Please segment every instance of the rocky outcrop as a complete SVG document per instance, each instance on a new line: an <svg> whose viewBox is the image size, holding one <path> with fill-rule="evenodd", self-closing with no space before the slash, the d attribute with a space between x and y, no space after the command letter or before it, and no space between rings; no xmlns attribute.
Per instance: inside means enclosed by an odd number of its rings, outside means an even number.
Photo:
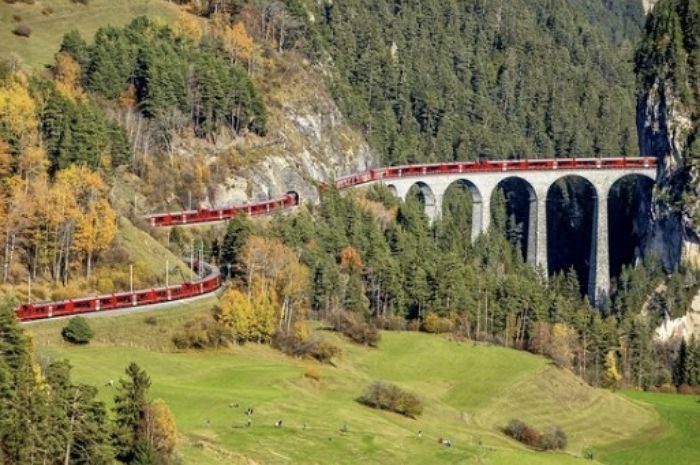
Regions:
<svg viewBox="0 0 700 465"><path fill-rule="evenodd" d="M217 138L216 142L189 139L180 151L183 156L199 153L206 153L212 172L222 165L228 166L224 174L211 176L206 194L198 197L197 206L214 208L278 197L289 191L298 191L303 201L317 201L319 183L378 165L379 161L360 132L348 124L326 87L322 68L304 63L302 58L293 54L273 56L255 76L261 85L268 112L268 132L264 138L252 134L231 139L224 136Z"/></svg>
<svg viewBox="0 0 700 465"><path fill-rule="evenodd" d="M651 11L658 0L642 0L642 2L645 12L647 12L647 13Z"/></svg>
<svg viewBox="0 0 700 465"><path fill-rule="evenodd" d="M286 103L279 109L281 117L272 136L279 142L270 145L264 158L252 166L229 178L216 188L212 200L213 206L221 206L248 200L258 200L279 196L291 190L298 192L303 200L314 201L318 199L318 182L331 180L342 175L365 170L378 164L376 157L360 134L348 125L331 98L320 91L313 103Z"/></svg>
<svg viewBox="0 0 700 465"><path fill-rule="evenodd" d="M648 90L639 96L637 117L640 151L643 156L656 156L659 160L659 171L653 201L653 220L650 225L646 243L647 252L662 258L667 269L673 269L684 260L694 264L700 264L697 235L692 223L692 216L687 205L682 204L682 193L685 189L685 183L696 176L689 168L684 157L688 143L688 135L693 128L690 112L681 103L669 82L658 79Z"/></svg>
<svg viewBox="0 0 700 465"><path fill-rule="evenodd" d="M683 262L696 267L700 266L700 171L696 162L691 161L692 144L698 125L696 108L698 79L693 69L694 64L689 58L694 52L688 48L696 41L690 39L694 21L680 3L672 0L663 0L654 9L648 21L636 61L639 89L637 108L637 121L640 152L643 156L654 156L658 158L659 171L653 197L653 220L650 226L645 246L647 252L662 258L667 269L673 269Z"/></svg>

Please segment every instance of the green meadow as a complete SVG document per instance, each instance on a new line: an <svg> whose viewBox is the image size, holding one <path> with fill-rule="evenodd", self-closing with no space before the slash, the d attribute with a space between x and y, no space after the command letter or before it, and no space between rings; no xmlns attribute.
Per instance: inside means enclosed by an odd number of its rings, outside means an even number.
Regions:
<svg viewBox="0 0 700 465"><path fill-rule="evenodd" d="M266 346L253 344L220 351L177 352L169 341L176 330L189 318L206 313L216 301L214 297L166 310L89 320L97 335L89 346L69 346L58 335L65 320L27 325L41 360L66 358L73 362L75 380L99 386L101 397L109 404L114 393L109 381L118 379L129 362L134 361L147 370L153 382L151 396L166 400L175 414L180 435L179 451L185 464L347 464L362 463L403 464L459 463L490 464L656 464L697 462L700 445L696 434L700 407L695 398L634 393L617 394L587 386L572 374L550 365L546 359L523 352L419 333L385 332L378 349L357 346L330 332L322 332L341 347L342 354L332 366L290 358ZM375 380L392 382L419 395L425 404L424 413L415 420L384 411L373 410L355 402L366 386ZM570 442L566 451L557 453L532 451L502 434L500 429L513 417L540 428L558 424L566 431ZM250 427L243 411L250 406L255 410ZM438 445L439 437L450 438L453 448ZM594 450L594 460L582 458L585 450ZM276 420L283 420L283 428L274 427Z"/></svg>

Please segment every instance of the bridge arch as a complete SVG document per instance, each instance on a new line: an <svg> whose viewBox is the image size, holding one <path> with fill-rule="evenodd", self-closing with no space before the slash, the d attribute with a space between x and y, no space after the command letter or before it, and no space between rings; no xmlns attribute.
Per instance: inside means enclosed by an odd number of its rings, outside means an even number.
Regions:
<svg viewBox="0 0 700 465"><path fill-rule="evenodd" d="M521 252L522 258L535 265L536 260L536 238L538 206L538 195L532 183L522 176L514 175L501 179L496 185L492 192L491 209L492 220L496 223L500 221L505 223L501 226L509 236L509 239L517 245ZM504 193L506 204L505 218L498 218L499 212L495 211L496 205L493 197L500 191Z"/></svg>
<svg viewBox="0 0 700 465"><path fill-rule="evenodd" d="M615 284L623 266L631 264L642 258L645 237L651 223L652 197L654 179L645 173L628 173L614 180L610 186L607 196L608 210L608 237L611 281Z"/></svg>
<svg viewBox="0 0 700 465"><path fill-rule="evenodd" d="M394 196L396 197L400 197L397 187L393 184L386 184L386 187L389 192Z"/></svg>
<svg viewBox="0 0 700 465"><path fill-rule="evenodd" d="M471 214L469 226L470 230L470 238L472 242L476 239L483 230L484 218L484 200L481 192L475 183L465 178L460 178L450 183L445 189L442 195L442 215L448 214L457 207L462 207L462 205L455 205L454 202L464 202L464 195L470 200Z"/></svg>
<svg viewBox="0 0 700 465"><path fill-rule="evenodd" d="M440 213L440 208L436 194L430 186L426 182L418 181L411 185L403 201L408 201L411 196L416 196L423 206L426 216L432 221L438 218Z"/></svg>
<svg viewBox="0 0 700 465"><path fill-rule="evenodd" d="M598 190L593 182L586 177L576 174L567 174L557 178L548 188L546 194L546 214L548 269L549 274L565 272L573 268L577 274L582 294L587 294L592 300L596 297L590 293L595 286L596 276L594 271L597 248L597 236Z"/></svg>

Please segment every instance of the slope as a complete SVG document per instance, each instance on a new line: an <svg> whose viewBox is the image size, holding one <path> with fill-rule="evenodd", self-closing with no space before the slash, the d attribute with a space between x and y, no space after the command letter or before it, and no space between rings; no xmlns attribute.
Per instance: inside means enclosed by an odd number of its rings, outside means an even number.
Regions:
<svg viewBox="0 0 700 465"><path fill-rule="evenodd" d="M451 341L446 338L414 333L385 333L379 349L369 349L351 345L329 333L344 351L336 366L313 366L284 356L270 348L253 344L225 351L176 353L170 351L170 338L174 328L184 320L207 311L214 299L194 307L152 314L158 319L145 326L143 314L91 321L96 331L95 343L87 347L67 347L58 338L60 321L29 326L41 357L68 358L75 368L75 379L102 386L120 376L125 365L133 360L147 369L153 380L153 396L164 398L172 406L183 438L180 449L185 463L202 464L237 463L407 463L573 464L593 463L579 458L582 446L603 446L609 443L612 436L632 437L658 425L652 411L611 393L593 389L576 381L571 374L549 367L544 358L502 348ZM415 421L364 407L354 401L368 383L376 379L395 382L419 394L426 403L425 413ZM535 453L506 438L498 430L513 415L540 425L559 423L572 428L572 446L564 453ZM252 427L246 427L245 407L255 407ZM542 385L558 384L567 388L540 394ZM450 437L455 447L438 447L437 437ZM108 401L114 393L109 387L101 387L101 396ZM321 375L318 382L304 375L315 370ZM533 407L516 407L524 399L532 402ZM283 419L285 428L274 428L273 422ZM611 416L617 419L613 426L604 427ZM599 406L607 410L601 417Z"/></svg>
<svg viewBox="0 0 700 465"><path fill-rule="evenodd" d="M166 21L171 21L176 17L179 10L174 4L161 0L91 0L87 5L69 0L43 0L31 4L21 3L9 4L5 2L0 3L0 58L6 58L16 54L26 65L37 66L51 63L65 33L74 29L80 31L84 37L91 37L99 27L110 25L116 26L125 24L135 17L142 15L160 18ZM32 30L31 37L26 38L13 35L12 31L19 22L29 26ZM15 16L19 17L22 21L16 21Z"/></svg>

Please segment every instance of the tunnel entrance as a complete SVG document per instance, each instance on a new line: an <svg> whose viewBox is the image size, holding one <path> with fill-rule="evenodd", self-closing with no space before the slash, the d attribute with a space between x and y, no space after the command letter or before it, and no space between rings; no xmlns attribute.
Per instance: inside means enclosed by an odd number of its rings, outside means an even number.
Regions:
<svg viewBox="0 0 700 465"><path fill-rule="evenodd" d="M575 269L579 282L581 295L587 295L593 234L593 218L596 202L596 188L583 177L572 175L557 180L549 189L547 196L548 271L550 275L567 271L571 268Z"/></svg>
<svg viewBox="0 0 700 465"><path fill-rule="evenodd" d="M614 287L624 265L634 264L637 259L642 258L642 249L644 237L651 220L651 203L654 181L645 175L628 175L615 182L608 193L608 213L609 251L611 283Z"/></svg>

